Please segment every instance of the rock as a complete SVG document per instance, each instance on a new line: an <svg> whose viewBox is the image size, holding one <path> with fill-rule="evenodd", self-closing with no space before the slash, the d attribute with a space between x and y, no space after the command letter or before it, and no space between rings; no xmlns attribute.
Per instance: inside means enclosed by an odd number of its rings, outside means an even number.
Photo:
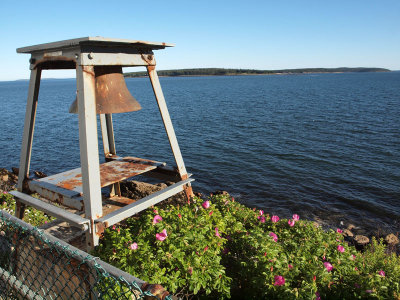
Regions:
<svg viewBox="0 0 400 300"><path fill-rule="evenodd" d="M392 233L392 234L387 235L385 238L386 243L390 245L395 245L399 244L399 238Z"/></svg>
<svg viewBox="0 0 400 300"><path fill-rule="evenodd" d="M222 190L217 190L212 194L217 195L228 195L230 194L226 191Z"/></svg>
<svg viewBox="0 0 400 300"><path fill-rule="evenodd" d="M313 224L314 227L316 228L320 227L320 224L318 222L314 221Z"/></svg>
<svg viewBox="0 0 400 300"><path fill-rule="evenodd" d="M13 167L12 168L13 175L14 174L18 176L19 172L19 168Z"/></svg>
<svg viewBox="0 0 400 300"><path fill-rule="evenodd" d="M4 174L6 175L1 175L0 178L1 181L6 182L7 182L9 178L8 174Z"/></svg>
<svg viewBox="0 0 400 300"><path fill-rule="evenodd" d="M145 299L155 299L153 298L161 299L165 299L169 294L170 293L163 288L160 284L154 284L144 283L141 287L142 291L146 292L150 292L150 293L155 296L145 296Z"/></svg>
<svg viewBox="0 0 400 300"><path fill-rule="evenodd" d="M349 224L347 227L348 230L350 231L357 228L356 227L356 226L352 224Z"/></svg>
<svg viewBox="0 0 400 300"><path fill-rule="evenodd" d="M15 185L17 181L17 176L10 172L6 169L2 168L0 168L0 191L10 191L14 189L15 189Z"/></svg>
<svg viewBox="0 0 400 300"><path fill-rule="evenodd" d="M44 173L40 171L35 171L33 172L36 177L39 178L44 178L48 176Z"/></svg>
<svg viewBox="0 0 400 300"><path fill-rule="evenodd" d="M153 193L159 191L164 188L163 186L155 185L143 182L135 181L131 181L121 182L121 191L124 197L127 197L136 200L140 199Z"/></svg>
<svg viewBox="0 0 400 300"><path fill-rule="evenodd" d="M361 235L356 235L354 238L354 240L356 244L357 245L362 247L368 244L370 240L369 239L368 237Z"/></svg>
<svg viewBox="0 0 400 300"><path fill-rule="evenodd" d="M344 230L343 231L343 236L346 237L353 237L354 236L352 232L350 230L346 229Z"/></svg>
<svg viewBox="0 0 400 300"><path fill-rule="evenodd" d="M154 185L160 188L160 189L164 189L164 188L168 187L168 185L164 183L158 183Z"/></svg>
<svg viewBox="0 0 400 300"><path fill-rule="evenodd" d="M130 180L126 181L120 183L122 196L135 200L138 200L150 195L167 187L167 184L163 183L153 184L142 182ZM177 204L181 204L186 203L186 195L182 192L163 201L157 205Z"/></svg>

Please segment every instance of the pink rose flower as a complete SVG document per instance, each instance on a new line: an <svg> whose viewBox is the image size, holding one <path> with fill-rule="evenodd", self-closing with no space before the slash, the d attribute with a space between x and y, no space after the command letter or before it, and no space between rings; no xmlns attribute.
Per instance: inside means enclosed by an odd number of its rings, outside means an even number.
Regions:
<svg viewBox="0 0 400 300"><path fill-rule="evenodd" d="M276 234L272 232L271 233L270 231L269 236L271 236L276 243L278 239L278 238Z"/></svg>
<svg viewBox="0 0 400 300"><path fill-rule="evenodd" d="M261 223L265 223L266 220L264 216L258 216L258 221L259 219Z"/></svg>
<svg viewBox="0 0 400 300"><path fill-rule="evenodd" d="M210 211L209 214L210 217L213 213L213 211Z"/></svg>
<svg viewBox="0 0 400 300"><path fill-rule="evenodd" d="M156 239L160 241L164 241L167 237L167 235L168 237L167 232L165 228L161 233L157 233L156 235Z"/></svg>
<svg viewBox="0 0 400 300"><path fill-rule="evenodd" d="M152 222L153 224L154 225L162 221L162 217L160 215L156 215L156 217L155 215Z"/></svg>
<svg viewBox="0 0 400 300"><path fill-rule="evenodd" d="M294 221L298 221L300 217L298 216L300 215L295 214L294 213L292 217Z"/></svg>
<svg viewBox="0 0 400 300"><path fill-rule="evenodd" d="M345 248L343 246L339 245L338 244L337 250L342 253L345 252Z"/></svg>
<svg viewBox="0 0 400 300"><path fill-rule="evenodd" d="M207 246L204 248L204 252L206 252L208 250L208 246Z"/></svg>
<svg viewBox="0 0 400 300"><path fill-rule="evenodd" d="M112 228L114 231L116 229L116 225L113 225Z"/></svg>
<svg viewBox="0 0 400 300"><path fill-rule="evenodd" d="M271 219L273 223L275 223L279 221L279 217L275 215L274 216L273 215Z"/></svg>
<svg viewBox="0 0 400 300"><path fill-rule="evenodd" d="M222 237L220 236L218 228L216 226L215 231L215 235L220 238Z"/></svg>
<svg viewBox="0 0 400 300"><path fill-rule="evenodd" d="M295 225L295 221L293 220L288 220L288 223L290 227L293 227Z"/></svg>
<svg viewBox="0 0 400 300"><path fill-rule="evenodd" d="M259 210L259 212L260 216L264 214L264 211L263 210Z"/></svg>
<svg viewBox="0 0 400 300"><path fill-rule="evenodd" d="M331 264L331 263L328 262L324 262L324 265L325 267L328 272L332 271L333 267Z"/></svg>
<svg viewBox="0 0 400 300"><path fill-rule="evenodd" d="M344 233L342 232L344 231L339 228L338 227L336 231L338 232L336 233L341 233L339 234Z"/></svg>
<svg viewBox="0 0 400 300"><path fill-rule="evenodd" d="M381 269L378 273L380 276L385 277L385 272L382 270Z"/></svg>
<svg viewBox="0 0 400 300"><path fill-rule="evenodd" d="M207 201L204 201L202 204L202 205L204 209L208 209L210 207L210 203L207 199Z"/></svg>
<svg viewBox="0 0 400 300"><path fill-rule="evenodd" d="M282 276L276 275L274 278L274 286L281 286L285 284L285 278Z"/></svg>
<svg viewBox="0 0 400 300"><path fill-rule="evenodd" d="M290 264L288 264L288 268L291 269L294 267Z"/></svg>
<svg viewBox="0 0 400 300"><path fill-rule="evenodd" d="M178 216L180 219L182 217L180 213L179 212Z"/></svg>
<svg viewBox="0 0 400 300"><path fill-rule="evenodd" d="M138 249L138 245L135 241L134 243L133 243L128 247L132 250L134 250Z"/></svg>

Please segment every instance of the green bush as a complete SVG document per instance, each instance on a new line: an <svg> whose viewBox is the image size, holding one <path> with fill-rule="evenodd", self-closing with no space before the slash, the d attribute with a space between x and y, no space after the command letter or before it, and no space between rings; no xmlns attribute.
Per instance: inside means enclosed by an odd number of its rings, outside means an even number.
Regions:
<svg viewBox="0 0 400 300"><path fill-rule="evenodd" d="M236 202L227 195L219 195L210 197L208 202L196 197L192 203L183 206L149 209L140 216L128 219L124 224L107 229L95 254L104 260L146 281L162 284L167 290L180 296L190 297L254 299L357 299L361 298L382 299L399 299L400 258L394 254L386 255L384 244L375 240L364 253L357 252L355 248L346 244L341 234L332 230L327 232L310 221L298 220L296 214L289 220L267 215L260 211L252 210Z"/></svg>
<svg viewBox="0 0 400 300"><path fill-rule="evenodd" d="M198 205L193 204L188 206L178 207L171 206L167 209L148 210L138 218L129 218L124 226L107 229L101 244L95 251L97 256L132 274L139 275L141 279L153 283L162 283L167 290L183 295L203 293L229 297L231 279L226 276L225 268L221 262L221 253L227 240L219 237L217 233L227 232L226 223L218 209L211 205L207 210ZM167 237L161 234L165 229ZM160 216L163 220L157 220L156 216Z"/></svg>
<svg viewBox="0 0 400 300"><path fill-rule="evenodd" d="M26 207L25 212L23 220L28 223L29 223L34 226L39 226L56 219L50 216L49 216L43 212L31 207L27 206ZM14 215L15 211L15 201L14 197L10 194L8 192L4 191L5 192L0 192L0 209L5 211L10 214Z"/></svg>

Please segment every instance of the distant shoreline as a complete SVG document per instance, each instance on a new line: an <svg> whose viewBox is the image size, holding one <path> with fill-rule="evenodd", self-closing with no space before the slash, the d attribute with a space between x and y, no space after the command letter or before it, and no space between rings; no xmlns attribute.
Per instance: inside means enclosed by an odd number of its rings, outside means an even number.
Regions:
<svg viewBox="0 0 400 300"><path fill-rule="evenodd" d="M169 70L160 70L157 72L160 77L181 77L204 76L238 76L261 75L288 75L311 74L345 73L379 72L392 72L388 69L380 68L365 68L361 67L357 68L309 68L293 69L271 70L238 69L212 68L183 69ZM143 77L147 76L147 71L141 71L139 72L133 72L125 73L124 76L129 78L132 77Z"/></svg>
<svg viewBox="0 0 400 300"><path fill-rule="evenodd" d="M368 68L364 67L350 68L342 67L344 68L307 68L293 69L271 70L241 69L210 68L197 68L185 69L163 70L157 70L158 77L178 77L211 76L240 76L263 75L291 75L314 74L354 73L375 72L400 72L400 70L391 70L383 68ZM124 76L128 78L135 78L148 77L147 71L140 71L138 72L132 72L124 73ZM29 79L16 79L14 80L0 80L0 82L6 82L11 81L16 82L18 81L29 82ZM51 80L76 79L71 77L66 78L41 78L44 80Z"/></svg>

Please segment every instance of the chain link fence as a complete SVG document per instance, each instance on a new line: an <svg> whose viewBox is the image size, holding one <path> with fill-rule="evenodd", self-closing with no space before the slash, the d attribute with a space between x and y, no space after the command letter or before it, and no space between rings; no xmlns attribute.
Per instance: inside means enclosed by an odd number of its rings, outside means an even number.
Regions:
<svg viewBox="0 0 400 300"><path fill-rule="evenodd" d="M44 233L40 230L5 212L0 209L0 300L7 299L131 299L155 298L171 299L167 292L161 295L154 296L151 292L145 291L150 285L141 280L110 265L50 235Z"/></svg>

